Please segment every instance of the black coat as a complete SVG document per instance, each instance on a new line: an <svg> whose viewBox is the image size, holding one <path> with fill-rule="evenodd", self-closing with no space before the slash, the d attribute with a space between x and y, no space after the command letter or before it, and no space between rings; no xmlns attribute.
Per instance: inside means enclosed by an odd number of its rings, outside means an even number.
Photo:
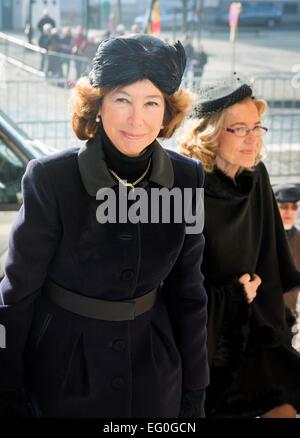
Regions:
<svg viewBox="0 0 300 438"><path fill-rule="evenodd" d="M67 150L29 163L23 182L24 202L11 234L5 276L0 286L4 305L0 306L0 321L7 328L7 349L0 351L0 389L10 389L25 386L37 415L65 417L176 417L179 413L182 390L200 390L208 385L208 373L206 343L206 308L207 300L200 268L204 243L203 234L185 235L185 223L157 224L99 224L96 219L96 210L100 203L94 197L100 187L117 187L107 168L99 140L89 140L87 147ZM132 321L113 322L86 318L69 312L51 302L39 291L47 277L64 288L90 297L116 301L138 297L161 284L161 292L153 308ZM157 142L152 158L152 169L148 180L142 182L143 187L201 187L203 183L203 171L198 163L170 151L165 152Z"/></svg>
<svg viewBox="0 0 300 438"><path fill-rule="evenodd" d="M300 269L300 230L294 226L291 229L286 231L286 235L293 260L297 268ZM296 287L296 289L287 292L284 296L285 303L290 309L295 316L298 317L297 304L299 291L299 287Z"/></svg>
<svg viewBox="0 0 300 438"><path fill-rule="evenodd" d="M205 224L204 233L206 241L204 256L203 270L209 305L208 332L208 348L211 373L211 381L207 393L207 416L242 416L249 417L261 414L283 403L290 403L300 409L300 356L291 346L290 328L287 324L283 293L296 285L300 285L300 272L296 270L290 255L283 226L265 167L261 162L253 172L245 171L238 176L235 182L217 169L212 173L206 174L205 187ZM247 302L243 287L237 280L244 273L257 274L261 277L262 282L257 291L257 295L250 306Z"/></svg>

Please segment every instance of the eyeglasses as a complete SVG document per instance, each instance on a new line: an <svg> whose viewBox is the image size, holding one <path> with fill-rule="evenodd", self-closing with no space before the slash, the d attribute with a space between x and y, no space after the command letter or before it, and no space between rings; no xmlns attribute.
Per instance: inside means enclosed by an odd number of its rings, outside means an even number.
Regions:
<svg viewBox="0 0 300 438"><path fill-rule="evenodd" d="M245 127L231 128L222 128L226 131L232 133L237 136L240 137L246 137L249 133L251 130L255 136L260 137L264 136L268 131L268 128L261 126L255 126L254 128L250 129Z"/></svg>
<svg viewBox="0 0 300 438"><path fill-rule="evenodd" d="M298 210L298 204L296 203L281 203L283 204L278 204L280 209L282 210L286 210L290 209L296 211L294 210Z"/></svg>

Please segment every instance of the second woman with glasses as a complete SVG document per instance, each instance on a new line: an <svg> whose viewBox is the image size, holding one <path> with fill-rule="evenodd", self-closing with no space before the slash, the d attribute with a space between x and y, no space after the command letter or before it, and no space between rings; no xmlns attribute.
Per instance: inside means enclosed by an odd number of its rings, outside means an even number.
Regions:
<svg viewBox="0 0 300 438"><path fill-rule="evenodd" d="M210 384L207 392L206 411L207 417L242 417L293 418L300 407L300 356L291 346L290 329L286 321L283 293L296 285L300 285L300 273L293 265L276 203L265 166L261 161L262 136L267 132L261 120L267 108L266 102L252 97L252 87L237 80L230 83L210 87L203 91L199 104L196 108L197 118L182 143L182 152L201 161L206 171L205 187L205 224L204 233L206 241L203 269L209 305L208 328L208 347L210 370Z"/></svg>

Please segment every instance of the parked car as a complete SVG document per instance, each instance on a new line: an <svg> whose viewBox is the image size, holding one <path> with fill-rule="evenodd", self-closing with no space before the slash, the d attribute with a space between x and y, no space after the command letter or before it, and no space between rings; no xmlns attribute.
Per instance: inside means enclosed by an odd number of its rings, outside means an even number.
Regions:
<svg viewBox="0 0 300 438"><path fill-rule="evenodd" d="M281 22L282 14L282 7L275 2L265 1L251 1L245 2L241 1L242 7L239 19L239 26L252 26L265 26L269 28L273 28ZM229 7L231 2L226 2L220 9L216 19L218 24L228 24L228 15Z"/></svg>
<svg viewBox="0 0 300 438"><path fill-rule="evenodd" d="M22 130L4 113L0 109L0 279L3 275L4 261L6 257L9 233L13 222L22 203L21 184L21 180L26 168L27 164L31 159L38 158L56 151L55 150L35 140L33 140Z"/></svg>
<svg viewBox="0 0 300 438"><path fill-rule="evenodd" d="M182 26L183 19L182 6L182 2L178 2L168 6L162 3L160 7L160 15L161 31L168 30L175 28L179 30ZM187 22L189 29L198 24L198 18L197 14L194 9L194 4L190 0L188 7ZM134 22L139 25L140 29L144 29L145 24L145 20L147 19L146 15L142 15L135 18Z"/></svg>

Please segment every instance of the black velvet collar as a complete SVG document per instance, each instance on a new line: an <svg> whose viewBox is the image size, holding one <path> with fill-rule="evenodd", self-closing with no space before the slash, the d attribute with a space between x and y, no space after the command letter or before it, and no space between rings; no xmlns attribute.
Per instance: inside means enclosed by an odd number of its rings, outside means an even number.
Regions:
<svg viewBox="0 0 300 438"><path fill-rule="evenodd" d="M87 141L85 145L81 147L78 153L78 163L82 181L86 190L91 196L95 196L98 190L102 188L108 188L117 185L117 181L112 176L108 169L102 143L101 138L98 134L96 137ZM167 153L157 141L155 141L152 156L152 163L149 180L163 187L172 188L174 183L174 174L172 162Z"/></svg>

